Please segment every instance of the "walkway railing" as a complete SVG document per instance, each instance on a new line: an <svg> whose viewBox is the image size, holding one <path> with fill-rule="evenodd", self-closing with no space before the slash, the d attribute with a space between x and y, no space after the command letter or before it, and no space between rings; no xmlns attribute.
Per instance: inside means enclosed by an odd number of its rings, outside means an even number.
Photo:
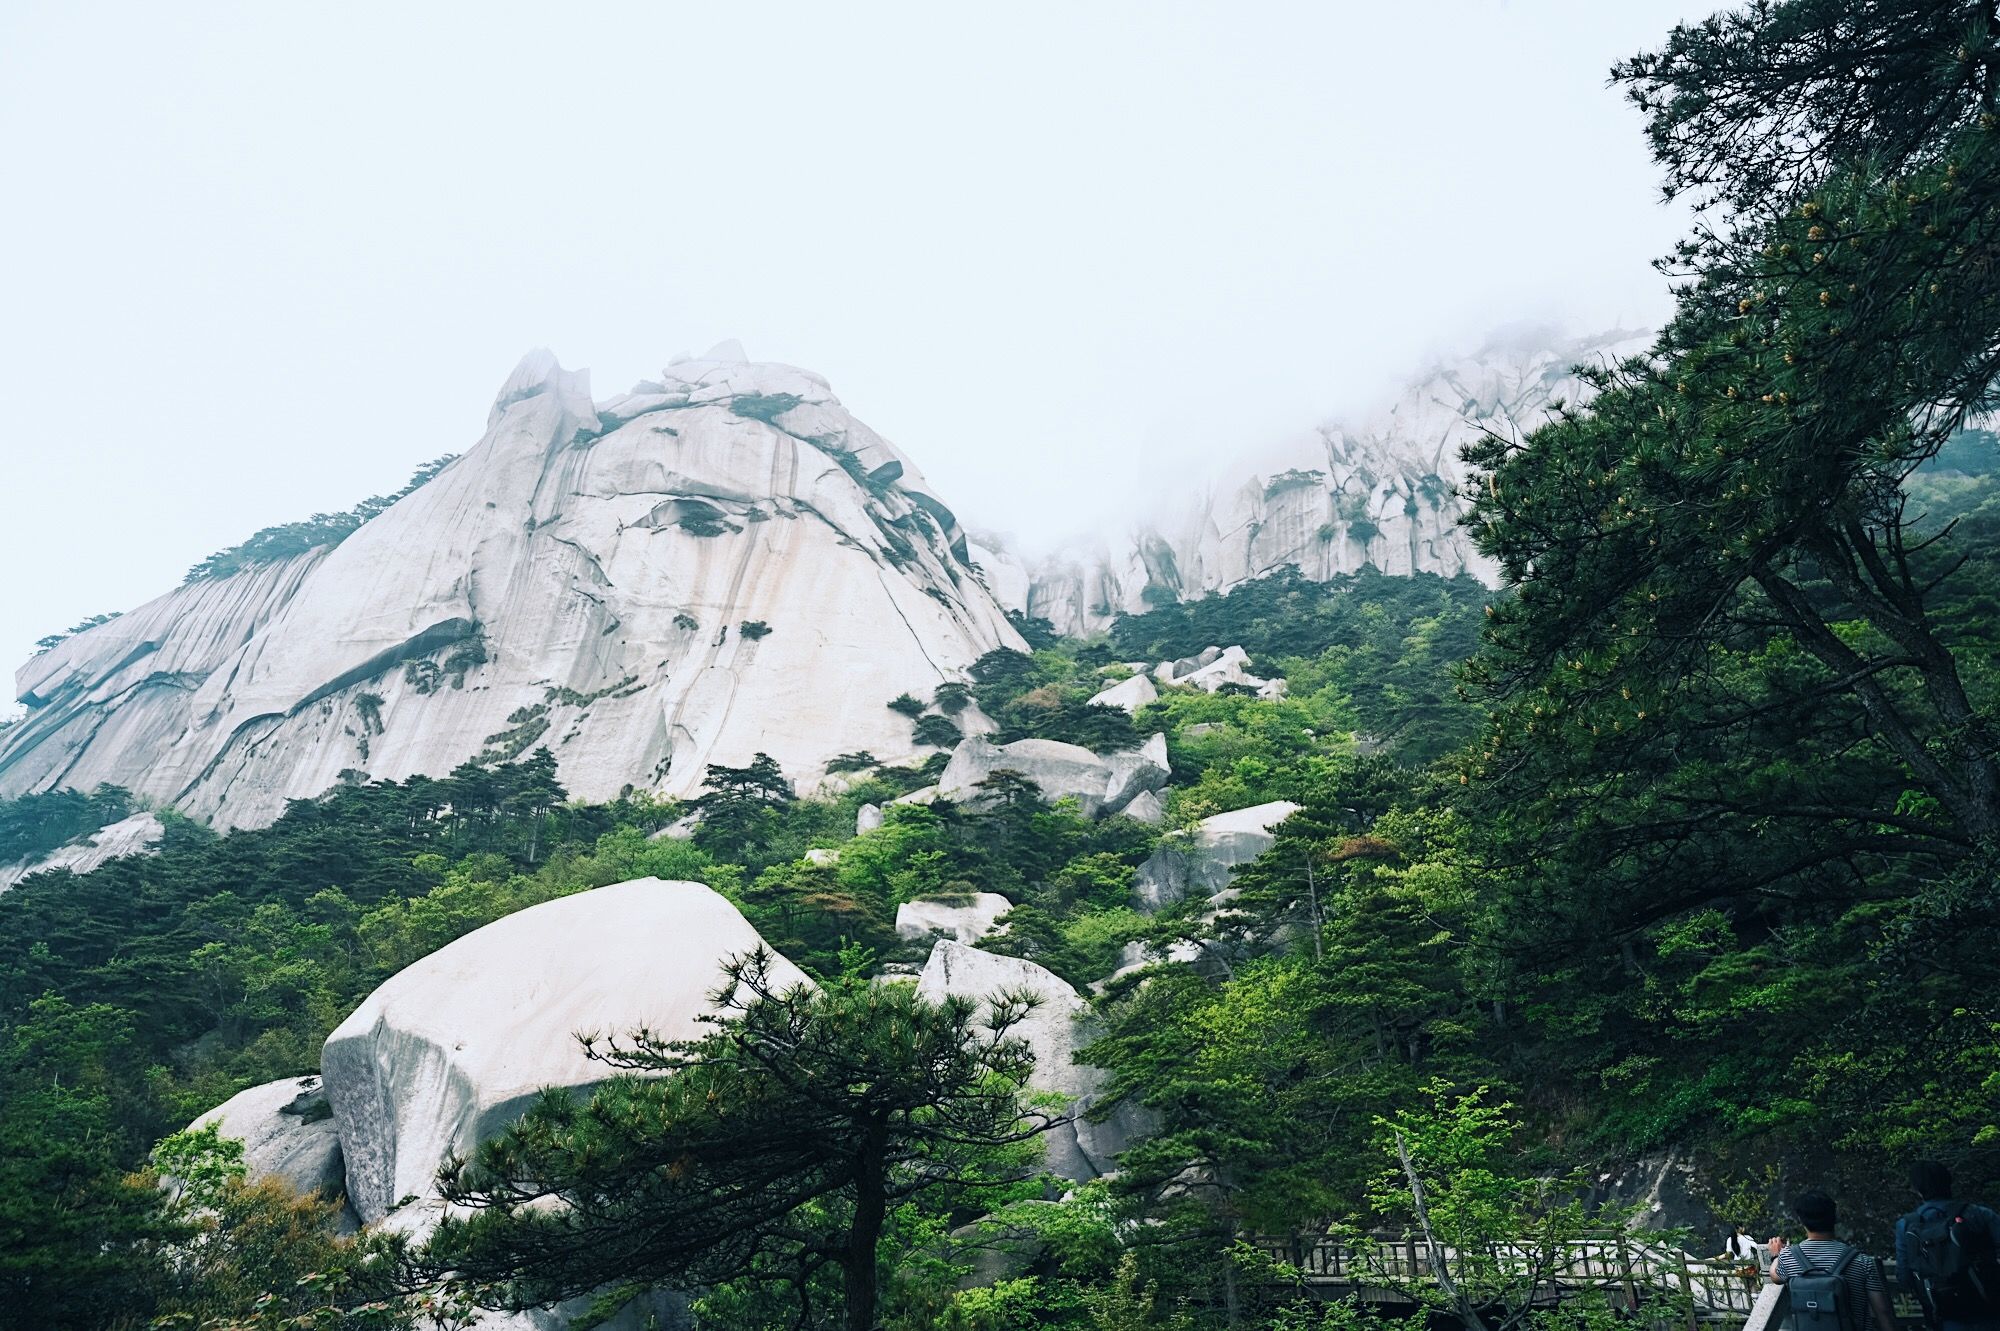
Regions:
<svg viewBox="0 0 2000 1331"><path fill-rule="evenodd" d="M1692 1328L1697 1321L1743 1324L1753 1313L1766 1285L1761 1275L1746 1277L1739 1266L1709 1262L1628 1234L1609 1234L1566 1242L1547 1249L1505 1245L1477 1252L1439 1251L1446 1273L1461 1282L1512 1284L1517 1295L1536 1303L1555 1303L1589 1290L1603 1292L1615 1306L1631 1311L1677 1305L1686 1311L1675 1319ZM1377 1233L1355 1238L1316 1236L1258 1240L1258 1246L1270 1257L1293 1268L1305 1285L1336 1296L1353 1293L1368 1301L1394 1302L1409 1298L1413 1287L1439 1283L1431 1248L1414 1236Z"/></svg>

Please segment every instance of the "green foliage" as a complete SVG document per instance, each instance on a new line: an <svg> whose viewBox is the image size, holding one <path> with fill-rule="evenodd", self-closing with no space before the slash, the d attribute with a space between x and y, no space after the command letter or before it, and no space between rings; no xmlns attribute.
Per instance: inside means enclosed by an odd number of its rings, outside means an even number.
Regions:
<svg viewBox="0 0 2000 1331"><path fill-rule="evenodd" d="M946 716L932 714L919 717L913 728L913 742L920 746L943 748L954 747L963 737L956 723Z"/></svg>
<svg viewBox="0 0 2000 1331"><path fill-rule="evenodd" d="M63 845L131 814L134 807L130 792L120 787L101 784L87 794L66 787L0 801L0 864L14 864L41 857Z"/></svg>
<svg viewBox="0 0 2000 1331"><path fill-rule="evenodd" d="M923 715L925 708L923 701L908 693L903 693L886 704L889 709L914 720Z"/></svg>
<svg viewBox="0 0 2000 1331"><path fill-rule="evenodd" d="M1473 653L1492 593L1468 575L1447 579L1430 574L1391 577L1371 567L1321 583L1306 580L1293 568L1236 587L1229 592L1120 619L1110 631L1111 647L1123 660L1172 660L1192 655L1211 645L1241 645L1265 675L1274 670L1290 681L1294 693L1334 686L1347 696L1353 711L1346 724L1412 763L1431 762L1472 736L1480 714L1456 695L1451 669Z"/></svg>
<svg viewBox="0 0 2000 1331"><path fill-rule="evenodd" d="M1469 677L1493 712L1485 737L1457 762L1462 811L1492 872L1492 937L1565 1082L1588 1090L1606 1138L1631 1145L1711 1132L1802 1134L1808 1117L1837 1128L1847 1149L1894 1141L1960 1157L2000 1122L1993 1088L1969 1068L1999 1020L1986 904L2000 831L1991 488L1989 441L1958 432L1991 405L2000 277L1967 258L1989 244L2000 207L2000 132L1987 101L1994 36L1974 7L1793 0L1676 31L1663 50L1622 66L1674 192L1720 202L1716 223L1676 249L1676 313L1646 357L1590 370L1591 402L1564 410L1522 444L1488 439L1467 452L1480 475L1470 523L1518 593L1499 602ZM1893 1075L1861 1030L1898 1033ZM1831 993L1852 994L1851 1028L1824 1020ZM1857 91L1850 70L1880 58L1882 82Z"/></svg>
<svg viewBox="0 0 2000 1331"><path fill-rule="evenodd" d="M746 641L757 641L767 636L773 631L770 625L762 621L743 621L739 626L739 633Z"/></svg>
<svg viewBox="0 0 2000 1331"><path fill-rule="evenodd" d="M122 612L112 612L90 616L61 632L48 635L37 640L35 646L37 655L47 651L76 635L120 617Z"/></svg>

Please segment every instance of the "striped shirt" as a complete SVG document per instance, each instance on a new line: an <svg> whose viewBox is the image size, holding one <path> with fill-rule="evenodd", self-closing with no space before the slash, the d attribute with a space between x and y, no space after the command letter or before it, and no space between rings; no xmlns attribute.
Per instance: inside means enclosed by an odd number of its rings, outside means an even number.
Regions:
<svg viewBox="0 0 2000 1331"><path fill-rule="evenodd" d="M1842 1272L1842 1321L1853 1329L1871 1326L1870 1294L1887 1294L1887 1286L1881 1264L1872 1256L1858 1253ZM1829 1274L1851 1245L1839 1240L1806 1239L1785 1248L1773 1264L1773 1277L1781 1283L1801 1274Z"/></svg>

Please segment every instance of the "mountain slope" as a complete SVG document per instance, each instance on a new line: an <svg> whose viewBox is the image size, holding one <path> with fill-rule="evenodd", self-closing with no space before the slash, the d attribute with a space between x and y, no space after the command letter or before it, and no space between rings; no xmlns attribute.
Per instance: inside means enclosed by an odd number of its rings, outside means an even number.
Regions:
<svg viewBox="0 0 2000 1331"><path fill-rule="evenodd" d="M991 648L1020 642L972 569L954 516L895 449L845 411L821 378L783 365L747 363L728 345L599 405L590 399L586 373L564 371L546 351L530 354L504 384L477 446L338 544L189 584L35 657L17 675L28 718L0 735L0 796L110 782L224 827L268 823L290 798L314 795L343 779L441 774L469 759L508 757L546 744L573 794L606 799L628 786L682 794L700 786L705 766L771 752L794 779L811 782L837 752L867 747L886 760L912 751L908 722L883 706L900 692L926 693Z"/></svg>
<svg viewBox="0 0 2000 1331"><path fill-rule="evenodd" d="M1137 526L1112 540L1065 550L1045 559L1022 559L1002 538L982 539L973 552L1008 607L1049 620L1060 633L1083 634L1105 629L1115 617L1220 592L1291 565L1316 582L1371 565L1386 573L1432 572L1448 577L1468 572L1491 584L1494 573L1457 523L1463 507L1455 492L1464 477L1458 454L1465 443L1487 430L1519 438L1541 421L1555 399L1579 400L1586 392L1571 367L1643 351L1651 335L1619 331L1568 341L1538 330L1494 339L1467 358L1437 364L1409 385L1389 407L1358 424L1327 423L1273 458L1246 480L1206 486L1178 513Z"/></svg>

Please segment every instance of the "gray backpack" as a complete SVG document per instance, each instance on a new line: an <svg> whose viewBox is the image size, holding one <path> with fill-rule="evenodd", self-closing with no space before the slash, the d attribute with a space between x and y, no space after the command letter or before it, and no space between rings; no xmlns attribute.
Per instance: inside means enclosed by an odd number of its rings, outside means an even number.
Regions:
<svg viewBox="0 0 2000 1331"><path fill-rule="evenodd" d="M1859 1256L1859 1249L1846 1244L1846 1250L1828 1271L1820 1272L1810 1266L1803 1247L1797 1251L1801 1270L1787 1281L1792 1315L1790 1324L1794 1331L1853 1331L1865 1325L1861 1309L1843 1307L1850 1301L1844 1280L1845 1269Z"/></svg>

